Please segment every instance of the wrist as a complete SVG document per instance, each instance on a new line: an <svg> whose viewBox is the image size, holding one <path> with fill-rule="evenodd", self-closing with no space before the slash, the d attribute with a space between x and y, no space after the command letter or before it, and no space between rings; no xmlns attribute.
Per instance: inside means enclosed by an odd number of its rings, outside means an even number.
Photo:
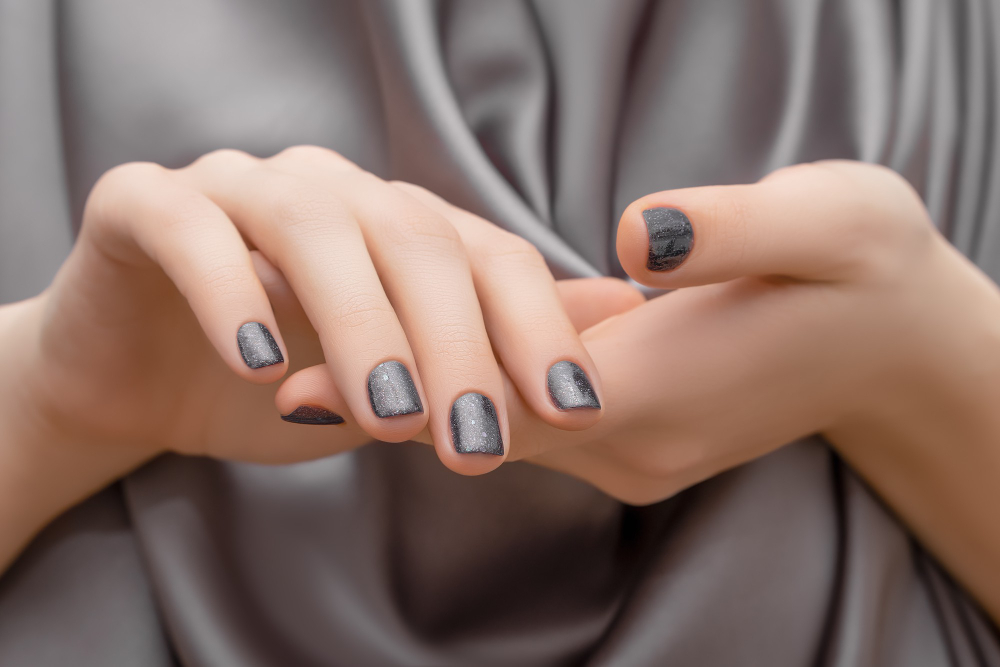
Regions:
<svg viewBox="0 0 1000 667"><path fill-rule="evenodd" d="M43 372L39 347L40 333L46 294L28 300L0 307L0 572L8 565L35 533L59 514L151 458L148 450L130 447L123 443L104 442L94 434L76 433L40 388L46 383L38 376Z"/></svg>
<svg viewBox="0 0 1000 667"><path fill-rule="evenodd" d="M995 521L989 512L998 502L996 479L1000 479L1000 338L1000 293L993 284L948 245L927 266L926 280L907 299L922 311L896 330L905 332L898 342L897 362L882 371L867 401L825 433L834 446L908 524L913 531L979 599L994 618L1000 618L1000 577L996 576L995 564L1000 556L1000 532L981 529Z"/></svg>

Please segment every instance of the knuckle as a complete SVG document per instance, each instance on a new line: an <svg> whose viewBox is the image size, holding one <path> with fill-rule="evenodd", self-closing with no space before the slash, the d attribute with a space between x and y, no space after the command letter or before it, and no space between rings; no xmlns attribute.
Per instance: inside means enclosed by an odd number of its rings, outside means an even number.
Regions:
<svg viewBox="0 0 1000 667"><path fill-rule="evenodd" d="M840 217L837 233L844 241L845 259L851 269L863 276L890 274L895 275L906 266L912 256L928 244L933 237L934 226L918 193L904 177L887 167L881 165L843 162L828 165L840 175L839 187L843 188L843 201L848 202L844 215Z"/></svg>
<svg viewBox="0 0 1000 667"><path fill-rule="evenodd" d="M483 332L470 323L452 323L441 325L433 328L428 338L429 344L433 350L434 356L446 359L450 366L468 370L480 369L486 361L493 361L494 357L490 343Z"/></svg>
<svg viewBox="0 0 1000 667"><path fill-rule="evenodd" d="M544 257L535 245L518 235L496 228L496 233L487 242L492 249L491 255L505 260L532 267L538 268L547 266Z"/></svg>
<svg viewBox="0 0 1000 667"><path fill-rule="evenodd" d="M198 282L198 289L205 294L215 297L239 297L248 296L251 292L246 278L245 267L228 262L217 262L200 276Z"/></svg>
<svg viewBox="0 0 1000 667"><path fill-rule="evenodd" d="M437 198L431 191L424 187L407 181L395 180L389 180L388 184L404 191L419 198Z"/></svg>
<svg viewBox="0 0 1000 667"><path fill-rule="evenodd" d="M172 233L180 234L190 230L197 232L199 228L206 229L212 225L213 221L207 213L204 204L195 193L188 196L180 196L173 201L169 212L158 220L158 225Z"/></svg>
<svg viewBox="0 0 1000 667"><path fill-rule="evenodd" d="M460 254L463 248L460 236L454 226L442 217L426 209L408 210L405 214L395 216L395 229L401 242L409 246L433 248L435 252L456 255Z"/></svg>
<svg viewBox="0 0 1000 667"><path fill-rule="evenodd" d="M288 147L276 154L275 157L283 157L293 159L307 160L318 159L326 159L335 156L339 157L339 154L330 149L314 145L301 144Z"/></svg>
<svg viewBox="0 0 1000 667"><path fill-rule="evenodd" d="M517 314L517 327L525 334L529 334L534 342L539 345L543 343L550 345L554 348L569 351L580 351L579 337L565 313L557 308L546 308L543 303L531 308L526 308Z"/></svg>
<svg viewBox="0 0 1000 667"><path fill-rule="evenodd" d="M430 190L420 185L405 181L398 180L386 181L386 184L400 191L409 197L419 202L424 205L437 209L449 210L454 208L451 204Z"/></svg>
<svg viewBox="0 0 1000 667"><path fill-rule="evenodd" d="M830 200L838 202L838 210L828 237L836 240L837 254L835 264L844 275L866 278L898 273L914 253L927 246L933 237L934 227L918 193L904 177L886 166L847 160L827 160L787 167L767 177L776 180L798 179L811 190L822 187ZM785 182L782 187L797 185Z"/></svg>
<svg viewBox="0 0 1000 667"><path fill-rule="evenodd" d="M262 196L269 216L273 224L287 234L301 235L307 237L326 234L331 230L351 224L353 220L344 205L333 197L323 193L294 177L278 174L271 174L267 180L267 185Z"/></svg>
<svg viewBox="0 0 1000 667"><path fill-rule="evenodd" d="M219 148L211 151L199 157L186 168L193 171L208 170L231 169L250 166L258 162L257 158L241 150L229 148Z"/></svg>
<svg viewBox="0 0 1000 667"><path fill-rule="evenodd" d="M168 170L157 164L150 162L130 162L113 167L101 175L91 190L86 201L83 215L85 228L89 228L117 219L116 213L118 205L127 197L135 194L149 187L149 184L163 178Z"/></svg>
<svg viewBox="0 0 1000 667"><path fill-rule="evenodd" d="M166 174L167 170L158 164L150 162L131 162L115 166L103 174L98 180L94 187L95 191L105 191L109 189L132 188L145 183L154 178L159 178Z"/></svg>
<svg viewBox="0 0 1000 667"><path fill-rule="evenodd" d="M282 167L308 166L313 167L318 165L326 167L349 168L356 168L355 164L333 149L314 145L296 145L284 149L267 160L270 164Z"/></svg>
<svg viewBox="0 0 1000 667"><path fill-rule="evenodd" d="M470 246L470 250L475 259L478 274L495 277L506 276L510 279L520 282L539 281L544 282L554 280L543 254L530 242L516 235L498 228L485 235L475 236Z"/></svg>
<svg viewBox="0 0 1000 667"><path fill-rule="evenodd" d="M795 165L795 172L800 178L809 179L810 189L815 190L816 184L822 183L833 199L840 202L842 213L836 217L835 235L842 241L841 248L846 251L849 257L876 241L872 228L880 223L880 198L867 196L870 188L869 176L852 169L847 161L831 160L799 165ZM860 259L864 254L859 254L853 259ZM869 237L869 242L865 243L865 237ZM864 166L861 171L866 171L868 167Z"/></svg>
<svg viewBox="0 0 1000 667"><path fill-rule="evenodd" d="M881 165L876 166L886 182L895 203L895 218L909 231L923 233L931 230L933 226L922 198L918 192L908 180L897 172Z"/></svg>
<svg viewBox="0 0 1000 667"><path fill-rule="evenodd" d="M388 336L388 328L395 319L395 313L387 302L374 294L364 293L357 293L344 296L334 310L333 315L335 325L343 330L365 334L368 343L377 343Z"/></svg>

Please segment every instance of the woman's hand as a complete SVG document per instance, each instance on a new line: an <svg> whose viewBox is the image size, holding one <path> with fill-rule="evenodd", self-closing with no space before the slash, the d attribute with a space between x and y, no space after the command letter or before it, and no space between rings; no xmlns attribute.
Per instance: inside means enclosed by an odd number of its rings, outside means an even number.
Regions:
<svg viewBox="0 0 1000 667"><path fill-rule="evenodd" d="M1000 534L995 517L1000 499L1000 291L936 232L916 194L900 177L884 168L852 162L824 162L779 170L755 185L698 188L657 193L634 202L621 217L618 252L627 273L646 286L680 289L633 308L627 297L607 300L607 311L582 313L576 305L587 301L587 280L562 285L566 305L584 328L583 339L603 377L606 415L593 429L570 434L547 427L511 400L512 458L524 458L578 476L630 504L653 502L807 434L822 433L917 533L918 537L1000 618Z"/></svg>
<svg viewBox="0 0 1000 667"><path fill-rule="evenodd" d="M558 388L561 362L573 362L595 387L599 381L588 355L558 301L554 283L539 253L527 242L483 221L454 225L399 187L383 181L329 150L298 146L264 161L236 151L215 152L178 171L149 164L124 165L103 176L90 195L78 244L47 295L39 378L46 401L69 428L113 440L146 441L151 447L244 460L291 461L316 457L368 440L405 441L427 427L445 464L464 473L486 472L502 462L509 434L499 359L539 418L559 428L586 428L600 417L598 393L550 394L546 383ZM253 387L280 379L291 363L313 365L327 363L292 375L280 390L278 402L286 416L300 406L336 406L356 438L331 438L329 433L304 434L266 408L270 392ZM260 275L272 276L278 269L299 302L275 296L286 307L287 326L277 318ZM303 335L311 322L323 350L290 351L285 337ZM336 396L314 394L320 373L329 373ZM273 292L286 289L275 279Z"/></svg>
<svg viewBox="0 0 1000 667"><path fill-rule="evenodd" d="M262 462L292 462L332 454L375 439L400 442L427 432L444 464L461 474L491 471L506 458L510 434L501 361L519 396L546 423L558 429L585 429L600 419L600 380L574 326L561 307L555 285L540 254L528 242L480 220L464 220L455 225L400 186L385 182L329 150L298 146L264 160L236 151L215 151L183 169L171 170L152 164L129 164L111 170L98 182L87 201L80 237L52 284L40 297L0 309L2 341L0 427L0 566L52 515L164 450ZM290 370L295 371L276 392L273 384Z"/></svg>

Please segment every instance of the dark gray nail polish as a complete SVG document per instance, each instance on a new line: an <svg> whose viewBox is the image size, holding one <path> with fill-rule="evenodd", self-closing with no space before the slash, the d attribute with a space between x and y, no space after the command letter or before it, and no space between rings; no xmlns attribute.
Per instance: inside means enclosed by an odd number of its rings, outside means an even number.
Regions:
<svg viewBox="0 0 1000 667"><path fill-rule="evenodd" d="M283 356L278 345L266 326L258 322L247 322L240 327L237 334L237 339L240 352L247 366L252 369L256 369L283 362Z"/></svg>
<svg viewBox="0 0 1000 667"><path fill-rule="evenodd" d="M281 419L285 421L299 424L328 425L341 424L345 422L343 417L335 413L322 408L304 405L298 407L290 413L285 415L281 415Z"/></svg>
<svg viewBox="0 0 1000 667"><path fill-rule="evenodd" d="M584 408L601 409L601 404L586 374L581 367L571 361L559 361L550 368L547 377L548 393L554 405L561 410L572 410Z"/></svg>
<svg viewBox="0 0 1000 667"><path fill-rule="evenodd" d="M391 360L382 363L375 367L369 375L368 384L368 390L371 407L377 417L382 418L419 413L423 411L419 395L411 376L405 365L398 361Z"/></svg>
<svg viewBox="0 0 1000 667"><path fill-rule="evenodd" d="M453 444L457 453L482 453L503 456L504 449L497 416L493 402L487 397L478 393L470 392L459 397L453 404L450 415L450 421Z"/></svg>
<svg viewBox="0 0 1000 667"><path fill-rule="evenodd" d="M646 223L649 240L649 247L647 263L647 269L651 271L665 271L673 269L680 265L687 257L693 244L693 230L688 218L682 211L672 208L659 207L645 210L642 215Z"/></svg>

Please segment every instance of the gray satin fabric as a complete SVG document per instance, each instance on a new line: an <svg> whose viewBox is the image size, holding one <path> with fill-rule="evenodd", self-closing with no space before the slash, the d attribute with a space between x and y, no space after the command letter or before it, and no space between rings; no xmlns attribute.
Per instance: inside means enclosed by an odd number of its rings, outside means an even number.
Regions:
<svg viewBox="0 0 1000 667"><path fill-rule="evenodd" d="M614 255L615 220L629 201L650 191L701 184L749 182L782 165L833 156L883 162L904 174L920 191L937 224L994 279L1000 278L1000 7L988 0L663 0L495 2L220 0L0 0L0 299L20 299L41 290L67 252L84 197L100 173L119 162L148 159L177 167L217 147L238 147L264 156L296 142L331 146L382 176L416 181L536 243L560 276L622 274ZM526 665L1000 665L998 632L857 478L820 441L808 438L651 507L627 508L578 481L522 463L481 478L449 474L424 447L377 444L331 459L275 468L166 456L72 511L44 533L0 582L0 664L7 665Z"/></svg>

